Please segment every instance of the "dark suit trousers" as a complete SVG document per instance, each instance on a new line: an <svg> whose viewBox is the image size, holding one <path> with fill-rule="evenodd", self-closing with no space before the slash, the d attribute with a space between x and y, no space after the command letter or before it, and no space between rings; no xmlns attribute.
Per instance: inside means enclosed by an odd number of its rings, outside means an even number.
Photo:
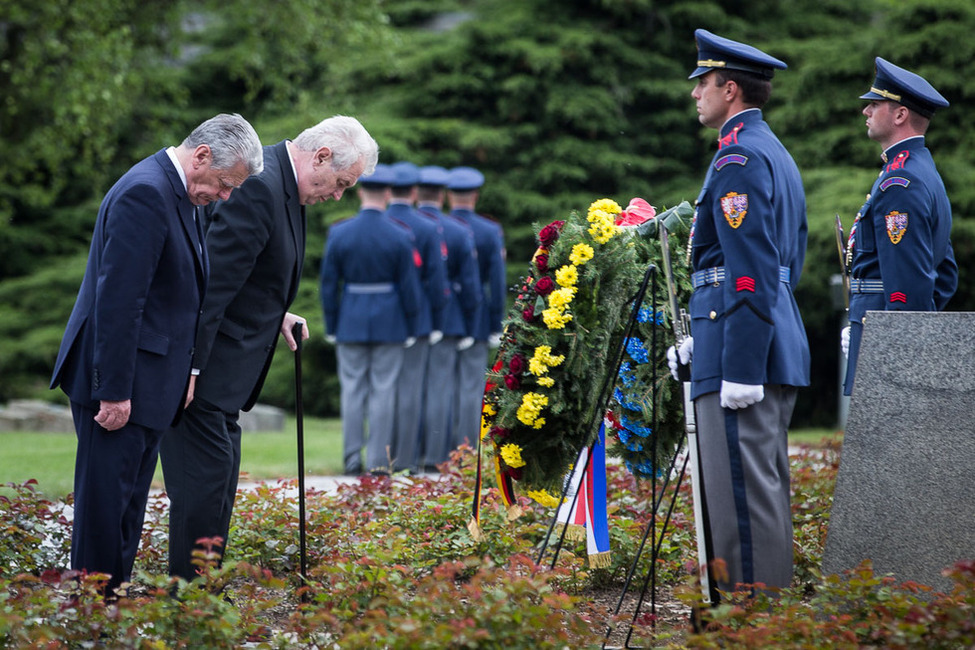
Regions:
<svg viewBox="0 0 975 650"><path fill-rule="evenodd" d="M192 562L194 549L204 548L195 544L201 538L221 537L226 548L239 475L241 432L238 422L239 413L228 414L201 399L195 399L184 412L177 426L170 428L163 437L160 452L167 493L170 499L169 538L169 570L171 575L191 580L197 575L197 568Z"/></svg>
<svg viewBox="0 0 975 650"><path fill-rule="evenodd" d="M155 430L131 423L115 431L107 431L92 420L98 412L88 407L72 402L72 410L78 441L74 481L74 512L71 553L71 569L110 574L109 590L129 581L140 542L146 504L156 464L162 430Z"/></svg>

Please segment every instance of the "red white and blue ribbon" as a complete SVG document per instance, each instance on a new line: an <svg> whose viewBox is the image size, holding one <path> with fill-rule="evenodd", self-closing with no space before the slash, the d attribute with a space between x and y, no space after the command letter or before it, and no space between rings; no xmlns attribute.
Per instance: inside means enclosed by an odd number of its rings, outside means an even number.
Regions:
<svg viewBox="0 0 975 650"><path fill-rule="evenodd" d="M611 563L607 510L607 500L605 422L600 427L598 440L590 447L581 450L570 480L570 487L557 513L557 521L562 525L567 527L566 538L577 540L586 539L590 566L594 568L607 568Z"/></svg>

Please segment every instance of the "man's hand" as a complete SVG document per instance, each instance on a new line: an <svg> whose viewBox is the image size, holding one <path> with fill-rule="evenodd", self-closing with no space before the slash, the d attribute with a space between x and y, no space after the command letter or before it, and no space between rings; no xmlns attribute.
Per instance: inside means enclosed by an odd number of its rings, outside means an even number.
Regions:
<svg viewBox="0 0 975 650"><path fill-rule="evenodd" d="M404 348L410 348L415 344L417 339L416 338L411 336L406 339L405 338L404 345L403 343Z"/></svg>
<svg viewBox="0 0 975 650"><path fill-rule="evenodd" d="M458 342L457 347L458 351L468 350L475 342L475 338L468 336L461 338Z"/></svg>
<svg viewBox="0 0 975 650"><path fill-rule="evenodd" d="M678 380L678 369L679 365L686 365L690 362L693 355L693 337L688 336L684 339L679 347L671 346L667 351L668 366L674 379ZM678 364L678 356L680 360L680 364Z"/></svg>
<svg viewBox="0 0 975 650"><path fill-rule="evenodd" d="M841 333L841 347L843 354L845 358L849 358L850 336L850 332L851 330L850 326L846 326Z"/></svg>
<svg viewBox="0 0 975 650"><path fill-rule="evenodd" d="M429 345L435 345L440 342L443 338L443 332L440 330L432 330L429 335Z"/></svg>
<svg viewBox="0 0 975 650"><path fill-rule="evenodd" d="M736 409L744 408L764 400L764 387L761 385L750 385L722 380L720 394L720 405L725 408Z"/></svg>
<svg viewBox="0 0 975 650"><path fill-rule="evenodd" d="M488 340L488 344L490 348L496 348L500 346L502 336L502 332L494 332L489 334Z"/></svg>
<svg viewBox="0 0 975 650"><path fill-rule="evenodd" d="M119 401L111 401L101 400L99 411L94 418L95 422L108 431L114 431L123 427L128 422L131 412L131 399Z"/></svg>
<svg viewBox="0 0 975 650"><path fill-rule="evenodd" d="M296 323L301 323L302 327L302 332L301 341L309 339L309 331L305 319L287 311L283 319L281 327L281 333L284 337L289 347L293 352L297 350L297 343L293 338L292 329Z"/></svg>
<svg viewBox="0 0 975 650"><path fill-rule="evenodd" d="M194 374L191 374L189 381L186 397L184 405L184 409L188 407L194 398L195 389L195 385L198 375Z"/></svg>
<svg viewBox="0 0 975 650"><path fill-rule="evenodd" d="M325 340L327 344L331 345L335 345L337 340L335 336L335 335L330 334L326 334L325 336Z"/></svg>

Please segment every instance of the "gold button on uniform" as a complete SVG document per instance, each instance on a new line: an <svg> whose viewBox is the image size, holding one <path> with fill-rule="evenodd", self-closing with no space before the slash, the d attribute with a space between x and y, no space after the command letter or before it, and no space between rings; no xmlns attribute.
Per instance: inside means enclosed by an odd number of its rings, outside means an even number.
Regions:
<svg viewBox="0 0 975 650"><path fill-rule="evenodd" d="M709 315L709 317L711 320L715 320L717 315L715 311L712 310Z"/></svg>

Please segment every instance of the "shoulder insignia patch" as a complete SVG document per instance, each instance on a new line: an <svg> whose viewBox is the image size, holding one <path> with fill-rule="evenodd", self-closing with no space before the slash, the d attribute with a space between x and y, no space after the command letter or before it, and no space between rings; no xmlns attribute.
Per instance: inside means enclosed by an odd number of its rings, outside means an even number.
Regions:
<svg viewBox="0 0 975 650"><path fill-rule="evenodd" d="M902 177L891 177L884 180L880 185L881 191L887 191L885 190L892 186L908 187L911 181Z"/></svg>
<svg viewBox="0 0 975 650"><path fill-rule="evenodd" d="M886 172L888 173L902 169L905 167L908 158L910 154L909 150L904 150L897 154L892 161L889 162L886 167Z"/></svg>
<svg viewBox="0 0 975 650"><path fill-rule="evenodd" d="M737 229L741 224L747 213L748 207L748 195L735 192L730 192L720 199L720 202L724 216L729 224L733 229Z"/></svg>
<svg viewBox="0 0 975 650"><path fill-rule="evenodd" d="M889 239L895 245L899 243L906 231L908 224L908 214L897 211L892 211L885 216L886 228Z"/></svg>
<svg viewBox="0 0 975 650"><path fill-rule="evenodd" d="M715 161L714 166L717 171L719 171L725 166L729 164L737 164L743 166L745 166L748 160L746 156L739 154L728 154Z"/></svg>

